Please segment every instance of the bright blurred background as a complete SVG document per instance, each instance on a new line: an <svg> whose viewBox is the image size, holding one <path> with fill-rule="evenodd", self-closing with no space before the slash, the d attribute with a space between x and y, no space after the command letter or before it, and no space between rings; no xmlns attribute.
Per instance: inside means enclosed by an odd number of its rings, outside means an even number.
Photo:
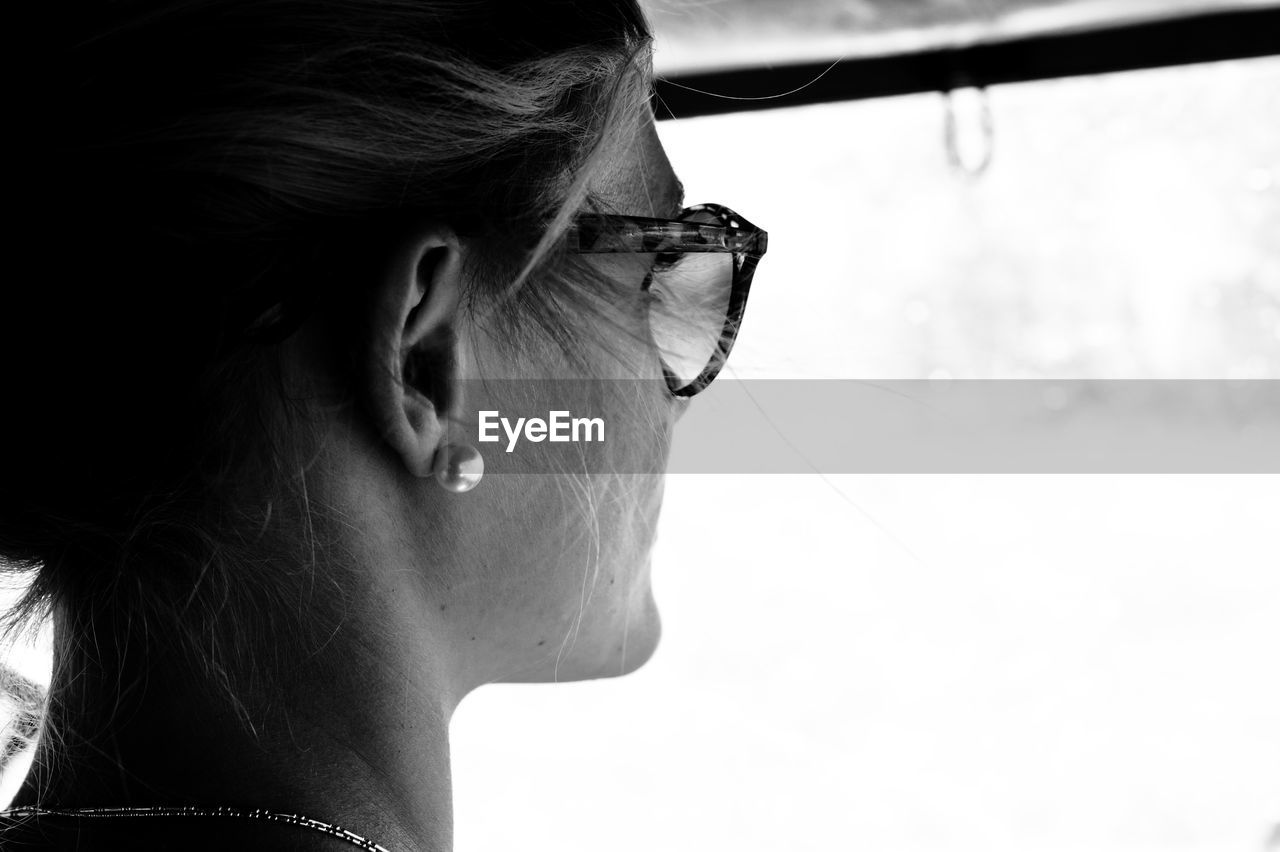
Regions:
<svg viewBox="0 0 1280 852"><path fill-rule="evenodd" d="M665 637L656 658L631 678L582 684L490 687L466 699L453 724L458 852L518 849L772 852L776 850L1280 850L1280 476L671 476L654 572ZM988 91L993 134L982 138L979 94L960 91L952 103L962 157L991 144L991 165L977 178L952 166L944 140L948 99L933 94L662 122L659 131L692 202L729 203L772 235L728 375L755 378L1280 378L1280 59L1270 58L1003 86ZM708 44L742 57L753 28L781 51L791 26L805 30L791 48L803 54L814 31L863 51L862 32L904 43L1092 16L1160 11L1154 3L845 2L785 4L727 1L657 7L660 70L705 62ZM9 663L33 678L48 680L46 638L12 650Z"/></svg>

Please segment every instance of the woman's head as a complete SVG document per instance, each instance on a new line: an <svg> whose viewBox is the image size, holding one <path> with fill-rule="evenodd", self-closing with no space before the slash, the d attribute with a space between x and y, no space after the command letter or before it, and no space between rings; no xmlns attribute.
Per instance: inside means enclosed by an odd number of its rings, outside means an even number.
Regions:
<svg viewBox="0 0 1280 852"><path fill-rule="evenodd" d="M568 257L555 246L573 214L585 208L664 217L675 181L647 115L647 26L634 2L442 3L399 0L74 3L42 32L60 45L45 56L52 114L32 130L29 250L41 261L20 305L5 308L13 437L7 441L0 556L37 573L29 605L50 601L61 615L60 641L73 645L110 630L121 646L183 654L215 675L237 679L260 664L271 642L312 649L372 602L417 613L459 662L458 682L600 675L642 663L656 642L657 623L648 592L647 563L661 480L609 472L660 469L677 404L664 392L660 363L644 331L643 266L626 257ZM458 496L433 487L429 464L464 410L558 408L550 379L641 379L590 391L613 435L564 475L504 474L501 453L488 453L492 473L480 489Z"/></svg>

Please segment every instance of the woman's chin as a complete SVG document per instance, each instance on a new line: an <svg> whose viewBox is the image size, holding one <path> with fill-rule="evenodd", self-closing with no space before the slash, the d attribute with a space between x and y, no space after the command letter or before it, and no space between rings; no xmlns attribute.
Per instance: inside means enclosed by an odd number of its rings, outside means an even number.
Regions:
<svg viewBox="0 0 1280 852"><path fill-rule="evenodd" d="M625 615L620 613L606 631L598 628L589 632L584 624L576 636L570 632L554 648L549 641L546 655L528 668L505 678L501 682L535 683L576 681L620 676L634 672L651 659L659 644L661 633L661 619L651 589L647 588L641 593L637 592L634 604Z"/></svg>
<svg viewBox="0 0 1280 852"><path fill-rule="evenodd" d="M601 672L592 676L599 677L615 676L628 674L640 668L652 658L658 647L661 636L661 617L650 589L643 596L641 613L638 619L629 624L625 636L625 641L615 643L609 659Z"/></svg>

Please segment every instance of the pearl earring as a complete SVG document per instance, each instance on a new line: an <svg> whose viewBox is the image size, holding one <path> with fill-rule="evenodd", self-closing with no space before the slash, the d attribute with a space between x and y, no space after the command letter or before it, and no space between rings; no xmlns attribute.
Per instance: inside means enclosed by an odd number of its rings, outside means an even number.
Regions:
<svg viewBox="0 0 1280 852"><path fill-rule="evenodd" d="M482 456L476 447L463 443L457 444L451 443L444 445L437 450L433 462L433 471L439 485L452 493L464 493L474 488L482 479L484 471L484 462Z"/></svg>

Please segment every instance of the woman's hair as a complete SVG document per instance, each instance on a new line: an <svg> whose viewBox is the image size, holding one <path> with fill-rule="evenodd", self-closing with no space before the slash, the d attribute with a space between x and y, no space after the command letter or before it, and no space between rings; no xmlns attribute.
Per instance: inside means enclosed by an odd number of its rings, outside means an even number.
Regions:
<svg viewBox="0 0 1280 852"><path fill-rule="evenodd" d="M351 305L367 293L391 240L413 221L438 220L486 246L467 304L500 300L513 346L531 334L566 341L570 284L543 267L559 226L588 199L585 188L606 136L647 104L647 25L634 0L547 0L529 4L414 0L98 0L47 5L50 19L30 38L51 43L31 70L44 115L20 121L32 150L21 164L26 229L15 243L28 264L6 287L3 333L7 435L0 448L0 566L32 577L29 593L9 618L10 628L54 608L60 643L108 667L130 652L103 646L159 638L218 679L272 651L249 634L228 642L227 614L297 612L306 602L283 601L272 573L311 570L329 543L309 532L315 510L299 483L299 453L289 440L291 411L276 342L319 306Z"/></svg>

